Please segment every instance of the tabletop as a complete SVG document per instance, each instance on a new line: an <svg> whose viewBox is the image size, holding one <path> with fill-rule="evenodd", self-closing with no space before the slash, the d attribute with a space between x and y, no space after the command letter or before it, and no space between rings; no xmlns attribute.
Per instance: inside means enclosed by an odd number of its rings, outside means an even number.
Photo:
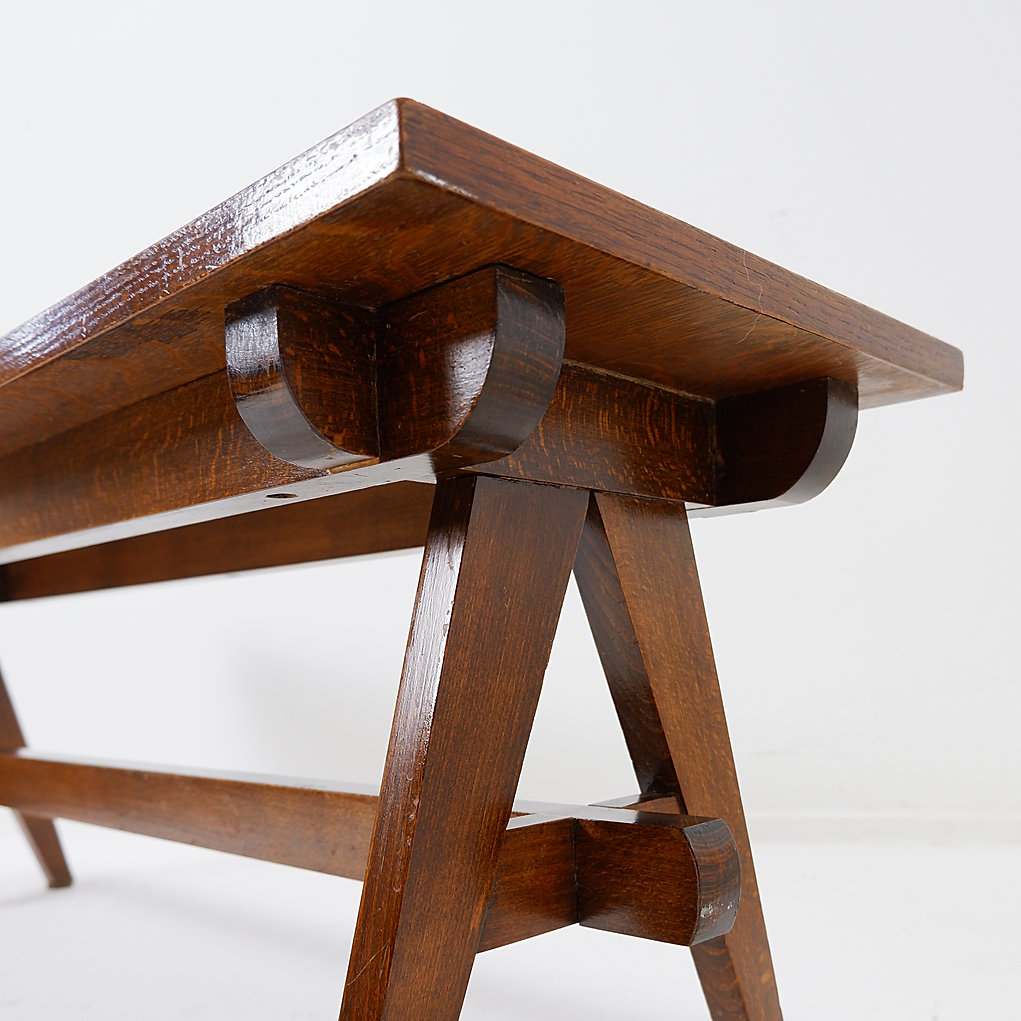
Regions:
<svg viewBox="0 0 1021 1021"><path fill-rule="evenodd" d="M744 404L750 414L724 414L725 403L815 382L823 389L797 400L823 409L815 419L822 430L828 401L852 402L854 410L955 391L963 384L963 359L958 349L688 225L411 100L390 101L0 339L0 561L11 561L188 522L159 516L191 509L189 522L252 510L274 496L308 498L396 480L435 481L432 461L424 472L331 476L341 466L288 455L245 428L234 405L246 396L228 377L224 328L252 296L274 293L287 305L345 309L348 325L395 309L412 337L427 310L435 330L466 329L493 294L516 292L519 312L543 308L551 313L546 389L503 453L511 453L529 436L548 404L559 441L578 447L598 433L616 445L628 430L627 449L607 447L604 459L616 475L597 484L633 494L713 505L751 500L750 492L721 492L719 437L756 480L773 454L755 448L757 404ZM549 463L541 428L503 470L511 476L591 487L591 471L565 475ZM405 366L390 398L407 405L437 346L418 348L399 330L388 334L389 358ZM586 394L595 386L608 410L599 411ZM799 427L807 459L817 440ZM851 440L848 434L833 445L842 459ZM656 439L656 449L643 450L643 435ZM369 449L363 464L387 458ZM561 364L558 396L549 403Z"/></svg>
<svg viewBox="0 0 1021 1021"><path fill-rule="evenodd" d="M567 314L566 358L713 398L826 375L856 383L862 408L960 389L963 379L962 354L951 346L683 223L411 100L385 104L0 339L0 455L223 368L222 313L227 304L274 282L315 290L357 305L377 306L495 262L556 280L564 288Z"/></svg>

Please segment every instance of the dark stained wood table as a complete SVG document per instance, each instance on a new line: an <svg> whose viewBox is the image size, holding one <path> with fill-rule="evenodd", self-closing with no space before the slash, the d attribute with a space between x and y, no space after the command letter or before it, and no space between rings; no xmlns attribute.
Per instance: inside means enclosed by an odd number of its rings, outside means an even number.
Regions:
<svg viewBox="0 0 1021 1021"><path fill-rule="evenodd" d="M961 389L960 351L693 228L414 102L391 101L0 340L0 600L14 600L424 545L423 563L382 785L378 793L343 785L66 760L28 752L7 693L0 682L0 803L14 808L52 886L71 882L52 819L71 818L365 880L341 1014L343 1021L447 1021L458 1016L475 953L574 923L690 946L715 1021L778 1021L781 1012L686 517L802 501L821 491L844 463L860 409ZM637 776L638 793L596 807L514 803L516 784L568 577L574 569Z"/></svg>

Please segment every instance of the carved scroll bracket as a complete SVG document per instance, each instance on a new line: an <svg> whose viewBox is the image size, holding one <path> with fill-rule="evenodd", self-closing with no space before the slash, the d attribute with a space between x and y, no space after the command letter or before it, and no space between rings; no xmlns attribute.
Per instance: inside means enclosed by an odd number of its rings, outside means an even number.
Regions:
<svg viewBox="0 0 1021 1021"><path fill-rule="evenodd" d="M830 378L822 378L766 391L716 401L716 438L718 458L714 506L691 512L700 516L750 511L772 506L802 503L821 493L831 483L846 461L856 433L858 409L857 390L853 384Z"/></svg>
<svg viewBox="0 0 1021 1021"><path fill-rule="evenodd" d="M275 457L301 467L333 473L360 468L344 484L369 485L405 479L431 482L440 474L464 471L684 503L699 516L804 501L828 486L845 461L855 434L858 396L854 384L830 378L807 380L749 394L712 398L564 360L565 321L562 295L556 284L507 267L490 267L375 310L351 306L282 286L269 287L227 309L227 372L234 401L251 434Z"/></svg>
<svg viewBox="0 0 1021 1021"><path fill-rule="evenodd" d="M328 471L422 457L432 472L489 461L514 451L534 430L552 398L564 353L563 295L555 283L505 267L495 265L376 310L350 306L282 286L272 286L228 307L226 322L227 367L231 390L239 412L254 437L278 458L303 467Z"/></svg>

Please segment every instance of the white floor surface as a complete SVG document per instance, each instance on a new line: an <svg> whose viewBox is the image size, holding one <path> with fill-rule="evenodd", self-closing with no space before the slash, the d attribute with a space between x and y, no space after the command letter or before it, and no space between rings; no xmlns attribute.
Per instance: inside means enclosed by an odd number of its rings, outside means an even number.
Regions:
<svg viewBox="0 0 1021 1021"><path fill-rule="evenodd" d="M76 882L68 891L46 891L10 817L0 818L0 1017L5 1021L48 1021L76 1017L118 1021L178 1019L335 1019L360 889L357 883L144 838L65 823L60 825ZM950 821L943 836L851 842L832 837L795 843L766 838L756 841L757 863L786 1019L810 1021L959 1021L1018 1017L1021 976L1021 884L1017 881L1021 846L1015 841L972 843L956 838ZM467 1021L669 1018L696 1021L707 1016L687 950L574 927L479 956L462 1016Z"/></svg>

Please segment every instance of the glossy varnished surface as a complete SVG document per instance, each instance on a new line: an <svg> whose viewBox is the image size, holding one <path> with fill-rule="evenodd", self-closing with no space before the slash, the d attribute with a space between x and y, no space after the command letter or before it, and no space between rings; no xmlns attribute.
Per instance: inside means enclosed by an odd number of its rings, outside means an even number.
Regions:
<svg viewBox="0 0 1021 1021"><path fill-rule="evenodd" d="M228 308L225 334L228 374L235 403L250 432L277 458L304 467L331 470L400 461L400 472L432 471L490 460L513 451L534 430L550 402L563 359L564 339L563 296L554 282L494 265L373 311L281 287L270 287Z"/></svg>
<svg viewBox="0 0 1021 1021"><path fill-rule="evenodd" d="M16 818L51 888L68 886L71 882L71 876L52 819L41 817L35 813L16 811ZM5 685L2 675L0 675L0 757L19 751L25 744L24 736ZM0 767L0 786L4 771Z"/></svg>
<svg viewBox="0 0 1021 1021"><path fill-rule="evenodd" d="M956 389L963 375L957 350L704 233L412 101L386 104L0 340L0 452L15 449L223 368L222 330L225 307L271 284L283 284L375 307L496 262L558 281L566 293L568 358L714 398L827 375L858 384L864 407Z"/></svg>
<svg viewBox="0 0 1021 1021"><path fill-rule="evenodd" d="M393 724L341 1014L342 1021L453 1021L458 1017L492 889L499 854L586 507L583 491L481 477L446 480L437 488Z"/></svg>
<svg viewBox="0 0 1021 1021"><path fill-rule="evenodd" d="M732 926L740 889L740 870L734 840L723 821L685 817L672 808L661 814L595 807L532 804L510 820L499 846L498 860L477 949L485 951L575 923L667 942L690 944L712 938ZM88 761L0 750L0 804L15 809L53 887L70 883L52 821L60 817L352 879L363 879L378 805L376 792L362 785L217 771L175 770L149 764ZM454 791L449 808L457 813L459 792Z"/></svg>
<svg viewBox="0 0 1021 1021"><path fill-rule="evenodd" d="M0 602L35 598L214 574L313 562L422 546L425 542L434 486L412 483L398 483L389 486L373 487L308 501L267 500L267 507L254 513L212 520L8 564L0 564Z"/></svg>
<svg viewBox="0 0 1021 1021"><path fill-rule="evenodd" d="M577 582L644 798L670 800L692 814L721 817L730 827L741 857L742 903L733 930L694 947L695 962L714 1021L781 1021L781 1012L729 735L685 512L680 507L594 493L575 567Z"/></svg>
<svg viewBox="0 0 1021 1021"><path fill-rule="evenodd" d="M635 813L632 822L595 818L577 820L575 838L579 921L583 926L684 945L696 945L730 931L740 906L741 871L733 838L727 824L720 820L701 820Z"/></svg>
<svg viewBox="0 0 1021 1021"><path fill-rule="evenodd" d="M380 795L237 778L60 762L28 755L9 700L0 697L0 801L16 808L51 883L68 879L50 816L61 815L312 868L366 878L342 1010L343 1021L455 1021L476 952L574 922L691 946L714 1021L779 1021L781 1013L684 507L711 512L803 500L822 490L845 462L860 408L959 389L962 363L957 350L687 226L410 101L389 103L0 341L0 599L14 599L425 544L423 566ZM538 695L572 563L642 791L634 804L563 813L553 805L506 825Z"/></svg>
<svg viewBox="0 0 1021 1021"><path fill-rule="evenodd" d="M0 754L0 804L26 809L48 818L66 818L350 878L362 878L376 807L376 792L365 786L252 775L165 769L148 765L77 761L50 756Z"/></svg>
<svg viewBox="0 0 1021 1021"><path fill-rule="evenodd" d="M479 386L466 384L472 373L449 372L409 387L403 404L394 400L381 435L380 457L334 472L287 463L256 440L236 409L224 371L108 415L87 426L0 458L0 565L33 559L30 569L0 568L0 593L16 599L37 590L24 571L53 575L66 563L95 566L106 573L107 553L43 563L42 556L176 528L181 546L173 536L117 547L110 555L122 562L128 548L150 555L161 549L168 578L210 572L223 556L195 564L189 549L192 523L210 522L204 536L259 533L255 523L213 523L217 519L277 505L279 499L302 501L377 487L379 494L351 502L354 532L367 531L359 515L367 502L386 518L403 515L403 490L384 483L433 482L439 473L462 471L710 506L713 510L805 500L822 490L840 468L849 450L857 415L853 387L834 380L819 380L714 402L582 366L536 359L534 349L527 357L504 359L499 372L495 350ZM299 437L327 444L323 435L290 431L270 416L255 426L270 446ZM285 419L293 425L328 414L331 401L316 399L299 414L295 404L286 404ZM514 445L538 415L544 400L549 404L534 430L507 457L496 456ZM262 550L242 553L241 565L258 566ZM280 536L263 537L264 550L282 545ZM394 548L377 528L378 549ZM308 510L301 515L307 525L321 512ZM355 544L352 552L371 552L371 545ZM160 580L152 573L136 580Z"/></svg>

